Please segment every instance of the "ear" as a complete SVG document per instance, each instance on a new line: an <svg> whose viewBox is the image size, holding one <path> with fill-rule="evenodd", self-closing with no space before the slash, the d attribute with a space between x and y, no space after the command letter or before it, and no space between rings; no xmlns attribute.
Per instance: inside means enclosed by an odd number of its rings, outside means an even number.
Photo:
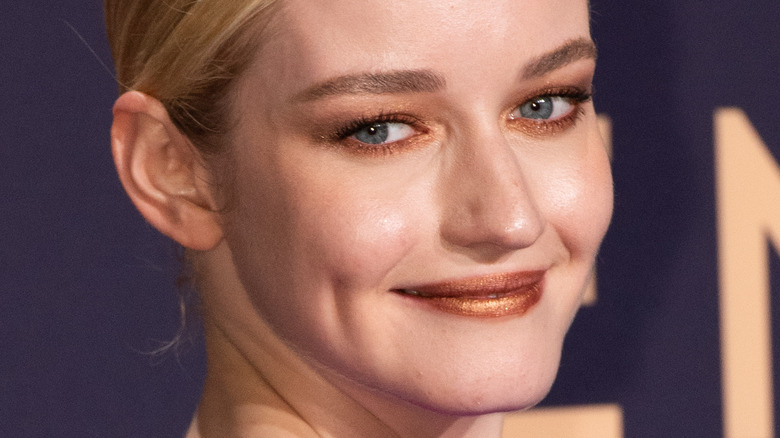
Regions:
<svg viewBox="0 0 780 438"><path fill-rule="evenodd" d="M187 137L182 134L173 123L161 102L143 93L132 91L121 95L113 107L113 123L111 131L112 152L117 170L124 188L137 208L148 222L164 234L186 247L197 250L210 250L224 238L219 215L208 183L209 174L200 162L198 153Z"/></svg>

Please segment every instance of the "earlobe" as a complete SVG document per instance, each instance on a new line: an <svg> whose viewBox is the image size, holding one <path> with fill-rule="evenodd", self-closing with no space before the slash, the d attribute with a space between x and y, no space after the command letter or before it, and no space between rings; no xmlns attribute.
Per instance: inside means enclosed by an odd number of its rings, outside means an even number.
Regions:
<svg viewBox="0 0 780 438"><path fill-rule="evenodd" d="M218 244L223 236L219 215L208 182L207 173L199 160L198 153L189 140L175 126L161 102L143 93L132 91L121 95L112 109L114 117L111 132L112 150L117 171L124 188L139 211L158 230L187 248L198 250L209 250Z"/></svg>

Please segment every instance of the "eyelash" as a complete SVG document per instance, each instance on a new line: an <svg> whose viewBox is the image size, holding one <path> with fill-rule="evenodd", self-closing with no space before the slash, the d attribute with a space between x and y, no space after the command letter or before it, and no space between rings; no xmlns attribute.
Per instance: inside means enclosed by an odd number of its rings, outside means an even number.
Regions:
<svg viewBox="0 0 780 438"><path fill-rule="evenodd" d="M328 140L337 143L348 143L351 148L358 152L383 155L392 153L415 139L421 133L428 132L418 118L403 114L381 114L370 116L361 116L348 122L335 130L332 134L325 136ZM591 100L594 92L578 88L554 88L543 90L533 95L512 108L512 112L524 105L535 100L546 98L565 98L573 107L568 113L555 119L507 118L511 124L528 135L535 136L553 135L564 131L575 124L585 113L583 105ZM410 125L417 133L408 138L389 143L373 145L349 138L361 130L376 124L388 124L390 123L400 123Z"/></svg>
<svg viewBox="0 0 780 438"><path fill-rule="evenodd" d="M524 100L518 105L512 108L512 112L526 104L542 98L562 98L568 101L572 105L572 109L566 114L554 119L539 119L519 118L509 119L511 124L515 125L527 135L536 136L545 136L554 135L564 131L575 124L585 113L584 104L592 100L594 92L579 88L551 88L537 93L533 96Z"/></svg>
<svg viewBox="0 0 780 438"><path fill-rule="evenodd" d="M407 124L416 129L419 128L420 123L417 119L407 115L401 114L386 114L380 113L379 115L371 116L362 116L348 122L348 123L336 130L333 136L338 140L344 140L361 130L374 124L387 123L402 123Z"/></svg>

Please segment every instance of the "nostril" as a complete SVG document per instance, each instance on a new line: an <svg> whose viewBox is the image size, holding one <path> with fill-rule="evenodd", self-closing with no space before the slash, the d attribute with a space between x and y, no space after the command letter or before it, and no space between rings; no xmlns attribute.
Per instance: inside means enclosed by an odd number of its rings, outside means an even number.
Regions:
<svg viewBox="0 0 780 438"><path fill-rule="evenodd" d="M465 208L451 210L452 216L444 218L441 228L442 238L450 244L466 248L477 248L482 247L511 251L520 249L533 245L544 231L544 220L532 202L517 202L510 206L500 207L494 204L488 208L484 204L479 208Z"/></svg>

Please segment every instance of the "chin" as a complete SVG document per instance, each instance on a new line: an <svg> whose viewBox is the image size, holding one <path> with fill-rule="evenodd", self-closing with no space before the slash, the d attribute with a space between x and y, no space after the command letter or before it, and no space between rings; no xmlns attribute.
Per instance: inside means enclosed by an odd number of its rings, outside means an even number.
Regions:
<svg viewBox="0 0 780 438"><path fill-rule="evenodd" d="M541 369L520 371L511 376L494 376L468 382L468 378L453 380L460 385L441 385L437 388L429 388L422 394L411 395L407 400L420 407L442 414L456 416L477 416L495 413L520 411L532 408L546 397L551 388L557 373L558 361L556 360L554 366L548 366Z"/></svg>
<svg viewBox="0 0 780 438"><path fill-rule="evenodd" d="M528 388L524 388L523 393L519 393L506 396L502 396L498 398L483 397L475 397L457 402L450 400L438 402L433 400L427 400L422 403L415 403L420 407L441 414L458 417L465 417L478 416L499 413L504 413L521 411L529 409L535 406L545 398L551 388L551 384L528 392Z"/></svg>

